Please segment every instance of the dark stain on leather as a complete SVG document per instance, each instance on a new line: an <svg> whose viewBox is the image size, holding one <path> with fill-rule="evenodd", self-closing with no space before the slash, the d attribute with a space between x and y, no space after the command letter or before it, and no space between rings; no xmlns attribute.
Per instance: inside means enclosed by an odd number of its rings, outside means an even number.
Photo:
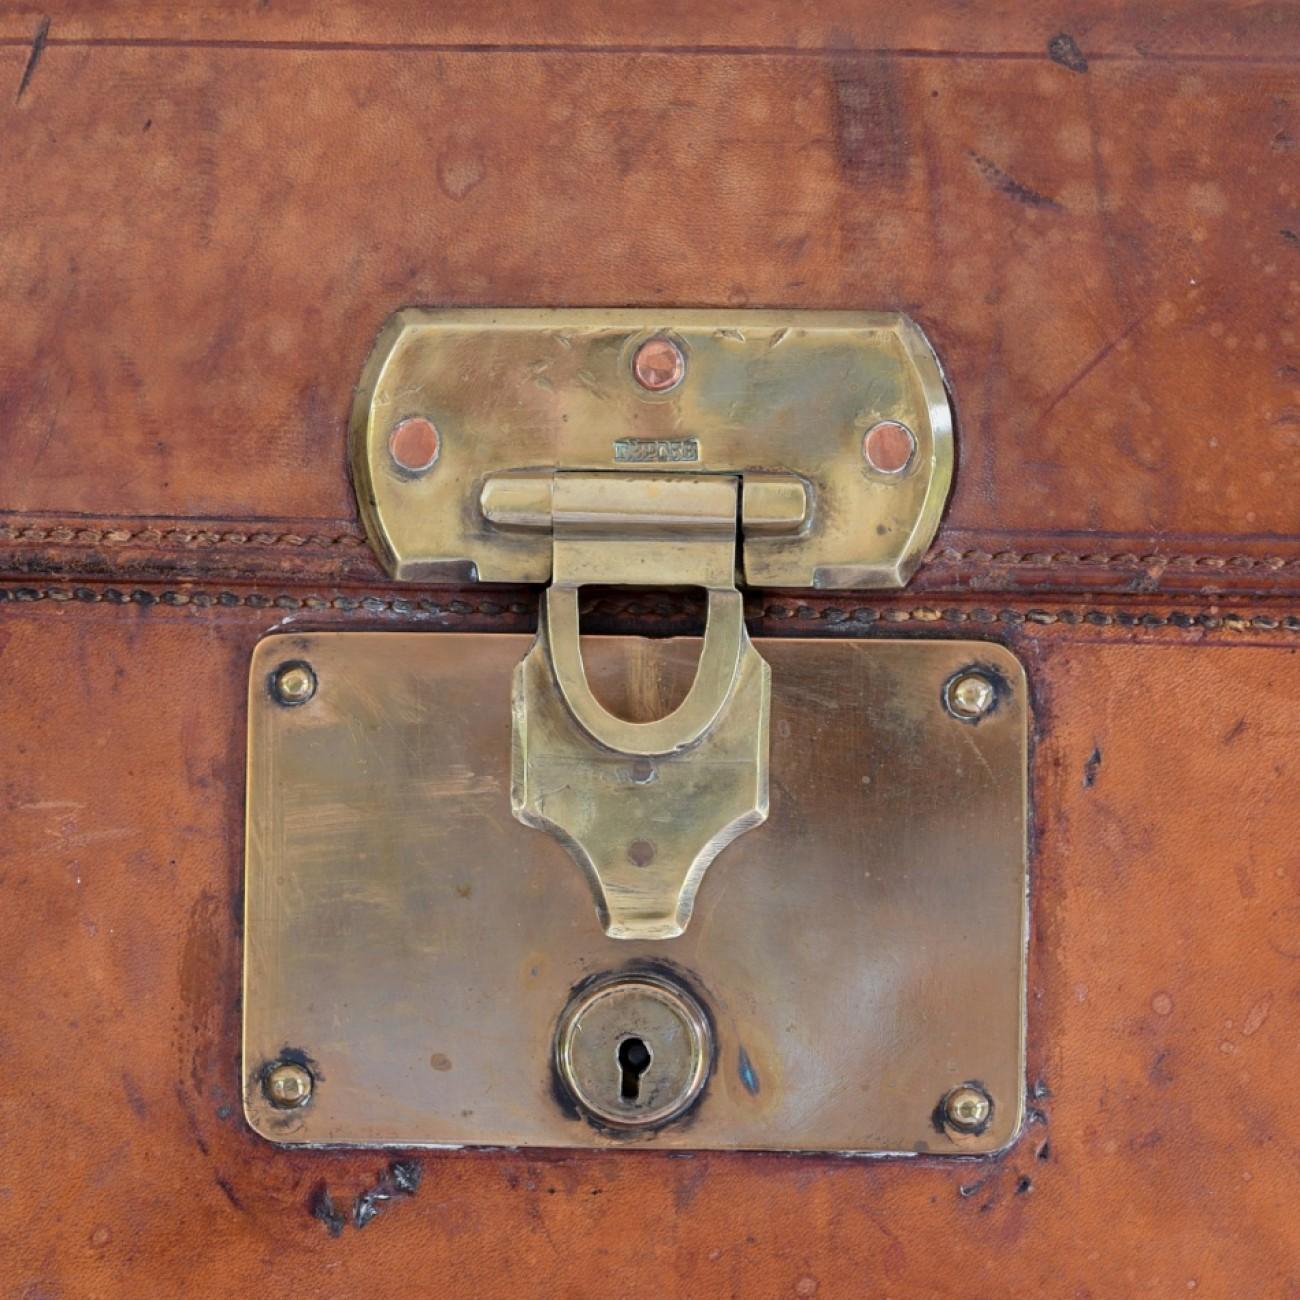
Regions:
<svg viewBox="0 0 1300 1300"><path fill-rule="evenodd" d="M335 1205L325 1182L323 1180L314 1185L308 1199L308 1211L311 1216L321 1222L330 1236L336 1238L340 1236L346 1223L346 1217Z"/></svg>
<svg viewBox="0 0 1300 1300"><path fill-rule="evenodd" d="M1073 72L1082 74L1088 72L1089 63L1071 34L1060 32L1048 41L1047 50L1050 59L1055 63Z"/></svg>
<svg viewBox="0 0 1300 1300"><path fill-rule="evenodd" d="M243 1212L245 1208L228 1180L218 1173L213 1172L213 1181L235 1210Z"/></svg>
<svg viewBox="0 0 1300 1300"><path fill-rule="evenodd" d="M129 1107L139 1120L144 1120L148 1118L148 1106L136 1082L127 1072L123 1071L121 1077L123 1091Z"/></svg>
<svg viewBox="0 0 1300 1300"><path fill-rule="evenodd" d="M907 174L908 150L894 68L886 58L845 58L834 61L832 68L832 83L836 156L843 176L854 188L873 189L881 185L897 186L904 182Z"/></svg>
<svg viewBox="0 0 1300 1300"><path fill-rule="evenodd" d="M179 986L181 998L196 1029L212 1015L214 987L218 986L223 964L222 959L225 925L221 904L213 892L204 890L195 900L190 909L188 926L180 963Z"/></svg>
<svg viewBox="0 0 1300 1300"><path fill-rule="evenodd" d="M1041 193L1016 179L991 160L972 151L967 151L981 177L1000 193L1027 207L1063 211L1062 205L1055 199Z"/></svg>
<svg viewBox="0 0 1300 1300"><path fill-rule="evenodd" d="M41 18L34 34L28 58L21 76L15 97L15 103L19 102L28 88L44 51L51 22L50 16L46 15Z"/></svg>

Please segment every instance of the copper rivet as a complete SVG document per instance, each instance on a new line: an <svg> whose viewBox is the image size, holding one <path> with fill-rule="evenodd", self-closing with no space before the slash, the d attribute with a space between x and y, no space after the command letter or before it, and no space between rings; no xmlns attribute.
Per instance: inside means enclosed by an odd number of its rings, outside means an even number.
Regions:
<svg viewBox="0 0 1300 1300"><path fill-rule="evenodd" d="M906 426L896 421L881 421L868 430L863 439L863 454L871 468L882 474L900 475L911 465L917 449L917 441L913 432Z"/></svg>
<svg viewBox="0 0 1300 1300"><path fill-rule="evenodd" d="M307 1068L295 1062L282 1061L276 1064L266 1072L263 1082L264 1093L272 1105L280 1109L289 1109L304 1105L310 1100L314 1081Z"/></svg>
<svg viewBox="0 0 1300 1300"><path fill-rule="evenodd" d="M987 1125L992 1113L992 1101L988 1094L978 1087L967 1084L953 1089L945 1098L943 1104L944 1121L949 1127L964 1133L980 1133Z"/></svg>
<svg viewBox="0 0 1300 1300"><path fill-rule="evenodd" d="M297 661L281 665L273 675L272 684L273 694L279 703L286 706L294 706L306 703L315 694L317 684L315 675L309 664Z"/></svg>
<svg viewBox="0 0 1300 1300"><path fill-rule="evenodd" d="M945 687L944 698L949 712L963 720L974 721L991 712L996 702L996 689L988 677L979 672L964 671L951 678Z"/></svg>
<svg viewBox="0 0 1300 1300"><path fill-rule="evenodd" d="M647 390L653 392L664 392L676 386L681 380L685 371L685 358L679 346L670 339L663 337L656 337L646 341L637 349L633 361L633 372L638 383Z"/></svg>
<svg viewBox="0 0 1300 1300"><path fill-rule="evenodd" d="M414 417L400 421L389 434L389 453L395 464L404 471L414 474L422 473L430 469L438 459L440 448L440 435L431 421L422 417Z"/></svg>

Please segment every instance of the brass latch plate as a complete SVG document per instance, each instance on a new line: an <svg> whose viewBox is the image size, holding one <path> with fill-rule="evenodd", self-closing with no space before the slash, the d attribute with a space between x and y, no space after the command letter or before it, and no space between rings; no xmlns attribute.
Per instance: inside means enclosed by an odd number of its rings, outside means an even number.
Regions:
<svg viewBox="0 0 1300 1300"><path fill-rule="evenodd" d="M1028 695L1020 663L1000 646L972 642L761 639L754 644L771 668L770 818L723 849L700 884L691 923L679 937L649 941L607 937L590 886L561 843L511 816L510 680L532 641L522 636L354 632L274 635L259 644L251 666L244 1006L245 1111L257 1132L285 1144L708 1148L971 1154L1005 1146L1023 1119ZM609 996L574 1030L573 991L622 973L651 989L645 1025L686 1025L709 1046L681 1066L691 1108L679 1117L631 1130L605 1126L573 1105L557 1077L557 1034L603 1043ZM594 694L626 717L659 717L694 675L698 639L584 638L582 650ZM944 1102L965 1085L992 1101L990 1114L966 1132L945 1121ZM993 695L972 717L954 710L953 687L973 670ZM652 870L654 843L628 843L630 870ZM645 779L632 761L620 779Z"/></svg>
<svg viewBox="0 0 1300 1300"><path fill-rule="evenodd" d="M606 309L409 309L396 313L380 332L357 388L351 419L353 476L368 535L389 573L402 580L546 582L552 579L552 539L528 509L551 471L659 476L669 473L742 475L747 496L740 559L746 586L759 587L897 588L907 580L932 540L950 483L953 459L951 414L938 362L920 327L899 313ZM650 391L636 381L636 359L647 343L669 345L683 361L682 379L661 392ZM896 463L872 458L873 430L905 431L910 447ZM784 526L791 491L801 499L793 529ZM635 581L663 584L673 578L661 568ZM408 436L420 444L413 457L402 444Z"/></svg>

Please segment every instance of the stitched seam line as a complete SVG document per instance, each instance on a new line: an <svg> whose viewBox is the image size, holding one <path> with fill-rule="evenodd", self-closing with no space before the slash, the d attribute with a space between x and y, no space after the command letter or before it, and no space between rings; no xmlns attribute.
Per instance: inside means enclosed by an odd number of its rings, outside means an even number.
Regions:
<svg viewBox="0 0 1300 1300"><path fill-rule="evenodd" d="M977 549L962 551L944 549L928 555L926 563L969 563L1007 565L1123 566L1163 570L1173 566L1188 567L1249 569L1259 567L1274 571L1300 566L1300 557L1186 554L1164 556L1153 554L1143 555L1133 552L1105 553L1086 553L1053 551L1019 553L986 551Z"/></svg>
<svg viewBox="0 0 1300 1300"><path fill-rule="evenodd" d="M36 527L0 525L0 541L9 542L103 545L177 546L187 548L231 546L282 547L364 547L365 538L357 533L345 533L340 535L198 530L143 528L138 530L85 528L68 526Z"/></svg>
<svg viewBox="0 0 1300 1300"><path fill-rule="evenodd" d="M1186 629L1300 632L1300 614L1245 614L1178 610L1162 613L1090 608L970 609L936 607L807 606L770 603L758 611L762 619L858 625L911 623L1113 626L1146 629ZM166 590L157 593L141 589L21 586L0 588L0 603L40 601L179 606L385 613L466 617L528 616L535 612L534 602L467 601L375 596L272 595L223 591ZM659 602L657 601L593 602L592 610L601 614L641 617L673 613L676 607Z"/></svg>
<svg viewBox="0 0 1300 1300"><path fill-rule="evenodd" d="M80 528L68 525L49 527L0 525L0 542L37 544L177 547L187 549L231 547L286 548L365 548L366 540L360 533L313 534L145 528L136 530ZM1158 554L1051 551L1018 552L943 548L928 555L927 564L975 563L1008 566L1107 566L1166 569L1172 567L1246 570L1260 568L1275 571L1300 567L1300 556L1259 556L1206 554Z"/></svg>

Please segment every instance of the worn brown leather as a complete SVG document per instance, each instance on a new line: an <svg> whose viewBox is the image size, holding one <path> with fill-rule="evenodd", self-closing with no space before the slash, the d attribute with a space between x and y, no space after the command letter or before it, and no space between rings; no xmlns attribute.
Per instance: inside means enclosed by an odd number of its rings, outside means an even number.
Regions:
<svg viewBox="0 0 1300 1300"><path fill-rule="evenodd" d="M716 304L903 308L924 324L948 370L961 426L957 486L926 584L1188 590L1300 587L1296 315L1300 283L1295 75L1300 19L1289 5L1074 6L1074 28L1053 10L954 5L678 6L602 18L593 3L560 3L512 24L507 7L330 6L208 7L187 17L155 4L90 5L57 8L48 26L10 12L0 65L16 95L6 114L3 258L8 314L1 339L8 569L34 564L105 573L124 560L154 574L194 566L221 576L274 576L309 561L317 574L376 575L358 539L339 432L361 364L380 322L400 304Z"/></svg>
<svg viewBox="0 0 1300 1300"><path fill-rule="evenodd" d="M987 1161L876 1161L724 1155L445 1153L416 1155L424 1174L417 1194L386 1203L373 1223L332 1237L317 1217L323 1187L342 1213L384 1173L386 1155L277 1151L245 1128L237 1093L244 688L249 650L271 620L264 610L59 603L48 599L5 606L0 743L7 807L0 937L7 993L0 1016L5 1285L13 1296L242 1295L282 1287L300 1295L353 1296L418 1285L437 1295L1175 1296L1288 1296L1300 1283L1292 1115L1300 918L1294 824L1300 696L1294 634L1024 624L1001 632L1029 665L1037 719L1029 1077L1033 1121L1007 1156Z"/></svg>
<svg viewBox="0 0 1300 1300"><path fill-rule="evenodd" d="M1 11L0 276L7 311L0 335L0 978L0 1296L439 1296L1300 1297L1295 1041L1300 991L1300 864L1295 845L1300 714L1300 354L1299 17L1286 4L970 3L548 4L204 4L64 1ZM522 589L402 589L383 579L361 536L346 474L343 419L374 329L402 303L620 303L902 308L923 322L946 365L960 422L956 490L933 554L905 593L751 593L755 633L992 637L1024 658L1035 698L1028 1128L1003 1157L965 1161L702 1155L280 1151L250 1133L238 1098L245 687L252 645L281 625L523 630L535 625L535 594ZM591 599L594 629L681 631L697 615L672 595L609 592ZM391 1185L390 1161L416 1161L423 1179L359 1231L348 1219L358 1196Z"/></svg>

